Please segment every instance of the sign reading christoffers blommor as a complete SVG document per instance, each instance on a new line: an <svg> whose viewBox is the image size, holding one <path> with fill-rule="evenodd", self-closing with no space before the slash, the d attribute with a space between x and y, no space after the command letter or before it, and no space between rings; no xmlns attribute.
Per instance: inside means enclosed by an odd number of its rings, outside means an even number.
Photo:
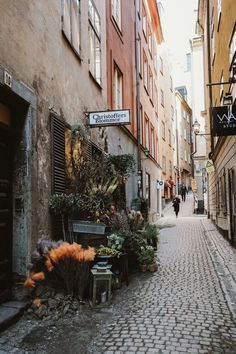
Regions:
<svg viewBox="0 0 236 354"><path fill-rule="evenodd" d="M89 125L92 127L102 126L121 125L126 125L130 124L130 111L131 110L128 109L124 110L113 110L97 112L89 112Z"/></svg>

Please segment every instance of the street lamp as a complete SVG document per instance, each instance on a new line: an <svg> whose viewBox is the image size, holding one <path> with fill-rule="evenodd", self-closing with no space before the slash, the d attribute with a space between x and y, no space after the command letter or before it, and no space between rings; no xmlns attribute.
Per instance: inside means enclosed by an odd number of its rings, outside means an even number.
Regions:
<svg viewBox="0 0 236 354"><path fill-rule="evenodd" d="M199 134L200 130L200 124L196 119L193 125L193 129L195 134Z"/></svg>

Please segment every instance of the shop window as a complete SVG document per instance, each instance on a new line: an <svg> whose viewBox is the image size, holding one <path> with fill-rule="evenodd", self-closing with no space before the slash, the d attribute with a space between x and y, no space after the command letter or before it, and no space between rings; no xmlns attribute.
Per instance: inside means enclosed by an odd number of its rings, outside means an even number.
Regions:
<svg viewBox="0 0 236 354"><path fill-rule="evenodd" d="M62 5L62 28L63 32L70 44L73 48L77 54L80 54L80 46L81 42L80 29L80 0L63 0Z"/></svg>

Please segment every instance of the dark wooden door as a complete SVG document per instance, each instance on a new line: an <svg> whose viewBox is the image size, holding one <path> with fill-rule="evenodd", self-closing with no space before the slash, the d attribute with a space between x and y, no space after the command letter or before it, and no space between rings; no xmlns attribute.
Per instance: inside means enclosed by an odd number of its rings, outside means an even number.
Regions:
<svg viewBox="0 0 236 354"><path fill-rule="evenodd" d="M9 129L5 128L0 125L0 303L8 299L10 295L11 285L11 274L12 252L12 172L13 150L13 141L12 136Z"/></svg>

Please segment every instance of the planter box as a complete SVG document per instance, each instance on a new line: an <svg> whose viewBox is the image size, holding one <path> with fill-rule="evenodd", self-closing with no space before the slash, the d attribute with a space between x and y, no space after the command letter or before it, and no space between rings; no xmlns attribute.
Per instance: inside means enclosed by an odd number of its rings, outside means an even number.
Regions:
<svg viewBox="0 0 236 354"><path fill-rule="evenodd" d="M70 226L72 232L76 233L91 234L104 235L106 225L101 223L93 223L84 221L74 220L69 221L69 222L71 226L71 228Z"/></svg>

